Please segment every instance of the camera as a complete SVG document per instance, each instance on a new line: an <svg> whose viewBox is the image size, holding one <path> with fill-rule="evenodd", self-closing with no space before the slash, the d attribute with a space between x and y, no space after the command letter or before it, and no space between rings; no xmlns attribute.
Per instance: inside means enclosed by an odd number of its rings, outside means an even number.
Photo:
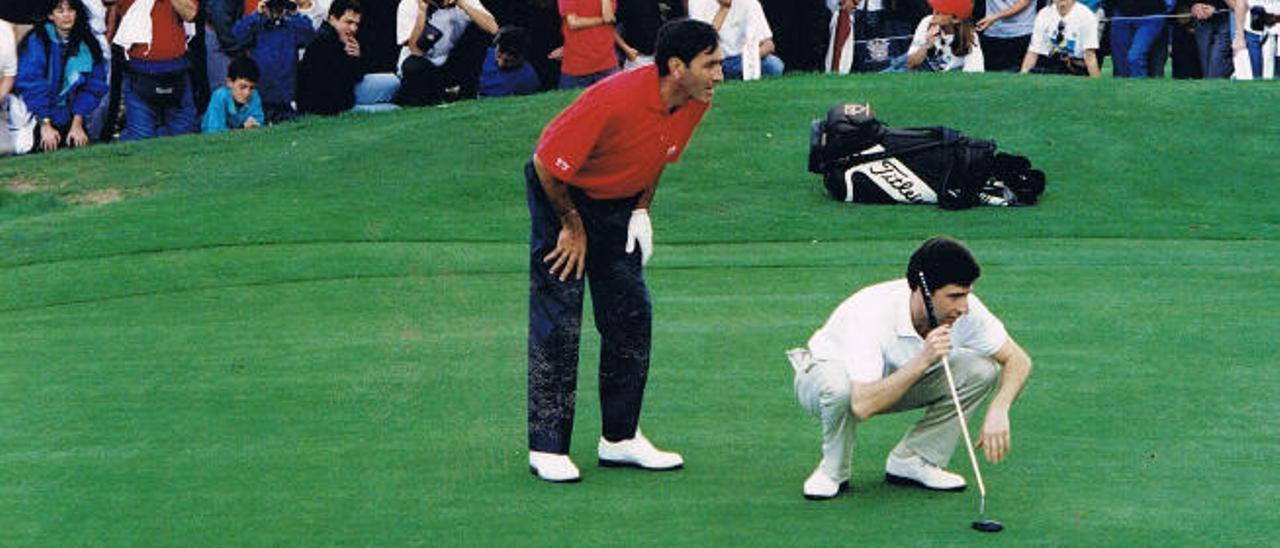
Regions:
<svg viewBox="0 0 1280 548"><path fill-rule="evenodd" d="M296 13L298 8L295 0L265 0L267 11L271 18L276 19L287 14Z"/></svg>
<svg viewBox="0 0 1280 548"><path fill-rule="evenodd" d="M1250 29L1256 32L1263 32L1268 24L1274 22L1274 17L1269 15L1265 7L1256 5L1250 8L1250 16L1249 25Z"/></svg>

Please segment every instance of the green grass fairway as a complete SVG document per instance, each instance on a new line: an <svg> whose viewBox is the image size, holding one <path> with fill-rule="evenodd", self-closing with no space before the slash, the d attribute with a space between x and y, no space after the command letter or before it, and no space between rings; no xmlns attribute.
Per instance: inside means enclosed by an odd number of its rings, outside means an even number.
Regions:
<svg viewBox="0 0 1280 548"><path fill-rule="evenodd" d="M1191 82L926 74L849 77L810 75L722 87L682 162L667 169L653 209L657 248L647 273L655 308L653 367L641 424L653 440L685 454L687 469L666 475L598 468L594 456L599 420L595 377L598 336L585 329L573 456L584 471L580 485L550 485L532 479L525 465L525 369L528 220L521 169L542 127L575 95L566 93L304 122L255 132L108 146L0 161L0 525L0 546L533 545L1114 545L1275 545L1280 491L1280 344L1280 187L1275 180L1276 126L1268 122L1280 88L1267 82ZM890 487L882 481L884 456L917 414L878 417L860 427L852 494L824 504L804 501L799 489L819 457L820 426L796 404L784 349L803 343L842 299L862 285L900 276L915 245L933 234L949 234L969 243L986 270L976 290L1035 359L1034 375L1012 412L1014 451L1004 463L984 466L990 515L1007 526L999 536L975 533L978 493L936 494ZM844 100L869 100L891 126L946 125L998 141L1002 149L1024 154L1048 173L1049 190L1038 207L947 212L931 207L873 207L831 203L805 167L809 121ZM950 467L972 477L962 448Z"/></svg>

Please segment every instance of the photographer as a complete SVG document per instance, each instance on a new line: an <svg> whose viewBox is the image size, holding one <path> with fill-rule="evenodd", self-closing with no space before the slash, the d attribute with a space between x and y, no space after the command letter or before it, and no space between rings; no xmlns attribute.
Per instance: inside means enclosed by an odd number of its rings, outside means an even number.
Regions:
<svg viewBox="0 0 1280 548"><path fill-rule="evenodd" d="M261 75L258 88L262 101L267 124L289 121L298 116L293 106L297 77L298 50L308 45L315 38L315 31L306 17L298 14L297 4L291 0L265 0L260 3L256 12L240 20L232 29L235 40L247 48L249 55L258 65Z"/></svg>
<svg viewBox="0 0 1280 548"><path fill-rule="evenodd" d="M402 46L399 65L402 83L394 102L403 106L419 106L439 103L446 99L446 88L458 87L457 96L474 97L477 85L483 50L490 37L498 31L497 21L478 0L400 0L397 17L397 42ZM477 51L473 24L485 33Z"/></svg>

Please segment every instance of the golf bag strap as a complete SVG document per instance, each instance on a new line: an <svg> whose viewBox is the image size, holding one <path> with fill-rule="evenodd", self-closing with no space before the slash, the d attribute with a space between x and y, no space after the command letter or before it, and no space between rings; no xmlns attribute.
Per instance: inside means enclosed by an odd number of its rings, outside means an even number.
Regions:
<svg viewBox="0 0 1280 548"><path fill-rule="evenodd" d="M930 132L939 132L943 135L941 140L933 141L895 149L888 149L873 153L863 154L857 152L837 158L833 164L844 166L851 166L885 159L899 155L910 154L935 148L953 145L959 140L959 132L949 128L939 127L913 131Z"/></svg>

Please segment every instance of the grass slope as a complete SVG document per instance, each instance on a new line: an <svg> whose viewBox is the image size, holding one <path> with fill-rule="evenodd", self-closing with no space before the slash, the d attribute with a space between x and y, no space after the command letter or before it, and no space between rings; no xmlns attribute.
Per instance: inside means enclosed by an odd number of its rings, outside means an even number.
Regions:
<svg viewBox="0 0 1280 548"><path fill-rule="evenodd" d="M1279 191L1269 183L1270 138L1258 106L1280 98L1280 89L1260 83L1087 80L986 75L901 75L840 78L814 75L723 87L683 161L667 170L654 212L659 247L648 273L656 308L654 361L643 424L655 440L685 453L687 470L661 475L598 469L591 463L599 425L594 368L598 336L585 333L574 454L586 476L579 486L550 486L530 479L524 465L524 367L527 221L520 170L541 127L574 96L566 93L303 123L251 133L108 146L0 163L0 180L18 181L0 192L0 499L3 545L519 544L788 545L833 544L1274 544L1266 524L1279 500L1275 313L1280 292ZM838 302L859 285L899 275L913 245L938 232L969 241L986 269L978 291L1035 358L1038 368L1013 413L1015 451L1005 464L985 467L992 514L1009 528L996 538L966 531L976 512L976 494L930 494L891 488L880 481L881 459L915 415L879 417L860 428L853 495L825 504L806 503L797 491L818 457L819 427L795 405L783 349L804 341ZM804 167L808 120L838 100L870 100L889 124L955 126L1029 156L1050 175L1049 191L1038 208L946 212L924 207L861 207L828 202ZM105 206L71 205L82 196L108 189L126 200ZM951 466L970 475L962 453Z"/></svg>

